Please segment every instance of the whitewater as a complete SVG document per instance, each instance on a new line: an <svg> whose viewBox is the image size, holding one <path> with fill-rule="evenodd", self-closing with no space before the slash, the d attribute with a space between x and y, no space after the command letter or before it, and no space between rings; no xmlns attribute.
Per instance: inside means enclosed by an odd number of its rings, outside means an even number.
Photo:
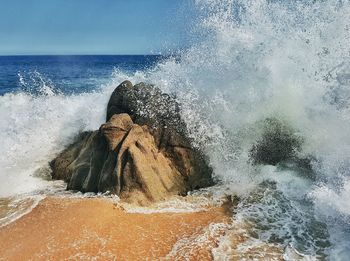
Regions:
<svg viewBox="0 0 350 261"><path fill-rule="evenodd" d="M180 53L162 60L150 69L130 73L117 69L107 83L97 86L95 90L81 93L66 94L57 90L54 83L37 72L30 76L35 79L36 91L21 91L0 95L0 131L2 139L0 150L0 197L41 194L60 186L49 179L48 162L73 139L81 131L97 129L105 120L105 109L110 95L116 86L126 79L136 83L141 81L154 84L166 92L174 94L181 104L181 112L196 146L203 150L208 157L218 183L215 187L197 193L210 193L222 195L238 195L241 199L232 216L235 221L221 241L220 246L212 253L217 260L229 260L233 258L229 243L229 236L238 226L245 227L249 241L239 249L243 254L250 246L264 243L283 247L285 260L347 260L350 255L350 26L350 1L331 1L197 0L186 7L192 10L194 15L190 32L192 40L191 45ZM312 176L291 163L282 165L251 164L251 148L261 140L265 132L261 123L270 118L286 123L302 141L297 157L310 159ZM32 80L25 79L19 75L19 81L22 85L33 84Z"/></svg>

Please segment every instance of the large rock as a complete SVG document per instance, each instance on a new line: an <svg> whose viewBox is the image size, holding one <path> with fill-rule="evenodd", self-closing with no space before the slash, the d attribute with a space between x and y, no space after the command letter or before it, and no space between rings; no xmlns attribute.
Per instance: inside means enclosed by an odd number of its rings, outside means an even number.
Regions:
<svg viewBox="0 0 350 261"><path fill-rule="evenodd" d="M119 85L113 93L108 104L107 113L107 123L103 124L98 131L84 133L79 136L76 142L63 151L50 163L52 170L52 177L56 179L64 179L68 184L68 189L86 192L104 192L109 191L118 195L124 200L138 203L143 205L153 201L158 201L175 194L183 195L190 190L212 185L211 169L207 164L203 156L197 149L193 148L187 135L186 127L179 114L179 106L173 98L160 92L156 87L150 85L140 84L134 86L127 81Z"/></svg>
<svg viewBox="0 0 350 261"><path fill-rule="evenodd" d="M291 127L287 124L275 118L267 118L262 122L260 127L263 131L261 137L252 147L250 151L250 156L254 164L263 164L276 165L282 162L290 161L294 161L298 160L297 154L301 151L301 148L303 141L302 137Z"/></svg>
<svg viewBox="0 0 350 261"><path fill-rule="evenodd" d="M174 98L167 94L162 93L160 90L152 85L148 85L144 83L140 83L133 86L130 81L124 81L113 92L108 103L106 120L108 121L114 114L125 113L129 114L132 119L136 124L149 126L153 136L154 136L158 146L161 148L166 148L169 146L174 146L191 147L190 142L188 138L186 126L181 118L179 105Z"/></svg>

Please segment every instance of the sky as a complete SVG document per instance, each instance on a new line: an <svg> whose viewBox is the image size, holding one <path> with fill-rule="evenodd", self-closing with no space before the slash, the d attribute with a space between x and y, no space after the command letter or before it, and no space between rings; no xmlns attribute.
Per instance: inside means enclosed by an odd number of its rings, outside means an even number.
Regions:
<svg viewBox="0 0 350 261"><path fill-rule="evenodd" d="M188 25L183 17L185 0L0 0L0 55L47 54L150 54L165 53L173 49L180 49L186 45L186 34Z"/></svg>

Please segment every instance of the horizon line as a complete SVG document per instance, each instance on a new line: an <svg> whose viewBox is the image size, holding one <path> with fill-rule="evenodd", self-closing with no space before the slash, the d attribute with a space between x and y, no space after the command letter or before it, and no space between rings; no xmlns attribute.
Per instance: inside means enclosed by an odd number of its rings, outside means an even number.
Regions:
<svg viewBox="0 0 350 261"><path fill-rule="evenodd" d="M95 53L97 54L0 54L1 57L16 56L161 56L172 55L170 54L101 54Z"/></svg>

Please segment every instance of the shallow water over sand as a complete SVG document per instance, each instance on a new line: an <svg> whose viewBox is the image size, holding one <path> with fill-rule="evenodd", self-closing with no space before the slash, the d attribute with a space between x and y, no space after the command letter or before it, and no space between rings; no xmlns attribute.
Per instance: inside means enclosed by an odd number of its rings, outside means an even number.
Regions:
<svg viewBox="0 0 350 261"><path fill-rule="evenodd" d="M31 259L38 260L58 259L62 260L79 259L114 260L118 259L137 260L285 260L302 260L303 256L299 254L291 247L285 249L282 244L266 243L251 236L251 225L233 215L237 206L237 198L225 197L218 198L206 194L201 196L175 197L148 207L140 207L120 202L118 198L91 194L85 196L80 193L66 193L59 195L44 197L37 201L27 198L20 201L13 199L1 199L1 216L8 216L16 211L16 218L0 228L0 240L2 247L0 251L0 260L27 260Z"/></svg>
<svg viewBox="0 0 350 261"><path fill-rule="evenodd" d="M168 256L169 260L180 260L187 255L192 260L211 260L211 249L217 246L219 237L224 234L225 228L230 221L223 208L217 207L198 212L176 213L128 213L120 206L107 199L97 198L92 199L72 198L47 198L42 201L28 214L14 222L0 229L0 240L2 247L0 251L0 256L6 260L31 259L37 260L78 258L114 259L142 260L149 259L153 260ZM186 247L181 247L181 242L186 242Z"/></svg>

